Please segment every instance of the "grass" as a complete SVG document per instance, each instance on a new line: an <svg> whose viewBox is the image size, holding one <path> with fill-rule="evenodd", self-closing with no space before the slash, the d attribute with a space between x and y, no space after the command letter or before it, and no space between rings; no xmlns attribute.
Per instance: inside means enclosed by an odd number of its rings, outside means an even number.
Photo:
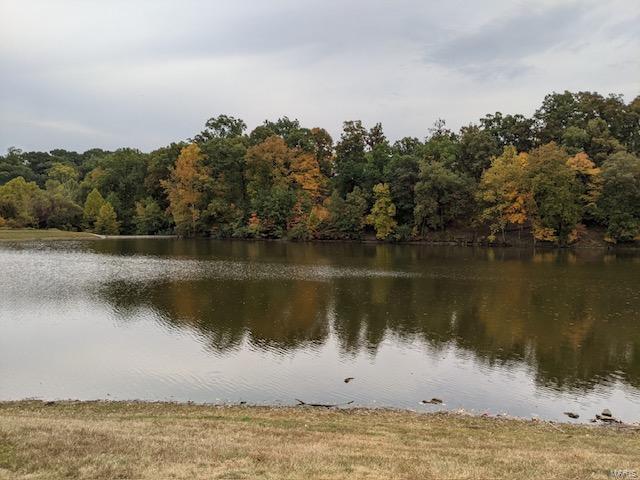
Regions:
<svg viewBox="0 0 640 480"><path fill-rule="evenodd" d="M181 478L254 479L375 479L608 478L613 469L640 471L640 431L583 425L553 425L549 423L475 417L450 414L432 414L379 410L331 410L308 408L224 407L158 403L96 402L57 402L52 405L34 401L0 403L0 479L101 479L124 478L149 479Z"/></svg>
<svg viewBox="0 0 640 480"><path fill-rule="evenodd" d="M78 232L64 231L56 229L14 229L0 228L0 241L29 241L62 240L93 239L98 239L101 237L92 233L82 232Z"/></svg>

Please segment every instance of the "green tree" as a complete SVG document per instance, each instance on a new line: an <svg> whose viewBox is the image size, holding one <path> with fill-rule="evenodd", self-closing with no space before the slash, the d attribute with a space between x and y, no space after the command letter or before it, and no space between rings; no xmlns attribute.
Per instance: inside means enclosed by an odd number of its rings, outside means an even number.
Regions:
<svg viewBox="0 0 640 480"><path fill-rule="evenodd" d="M610 240L615 241L630 241L640 236L640 159L635 155L625 152L620 152L612 155L603 165L602 172L603 191L598 203L598 207L607 226L607 233Z"/></svg>
<svg viewBox="0 0 640 480"><path fill-rule="evenodd" d="M424 146L421 148L424 158L430 161L440 162L449 168L455 166L459 155L460 146L456 134L446 127L446 123L443 119L439 119L429 131L429 135L425 142Z"/></svg>
<svg viewBox="0 0 640 480"><path fill-rule="evenodd" d="M329 230L331 234L334 238L349 239L357 239L361 237L365 223L365 218L367 210L367 201L359 187L355 187L352 191L347 194L346 198L342 198L335 189L328 201L327 205L329 216L328 220Z"/></svg>
<svg viewBox="0 0 640 480"><path fill-rule="evenodd" d="M136 215L135 213L134 223L136 227L136 233L140 235L147 235L168 232L168 224L167 219L157 202L152 197L148 197L136 203Z"/></svg>
<svg viewBox="0 0 640 480"><path fill-rule="evenodd" d="M48 172L48 178L45 184L46 190L60 194L75 202L79 199L80 191L80 187L78 182L79 174L76 168L72 165L59 163L54 163Z"/></svg>
<svg viewBox="0 0 640 480"><path fill-rule="evenodd" d="M383 240L387 239L397 226L395 218L396 208L392 201L389 186L386 184L381 183L374 186L373 190L375 201L370 213L367 217L367 223L374 226L376 233L376 238Z"/></svg>
<svg viewBox="0 0 640 480"><path fill-rule="evenodd" d="M281 236L286 232L287 226L296 198L292 185L291 169L295 154L295 151L289 148L280 136L271 136L263 142L248 149L245 159L245 170L247 195L253 217L253 230L264 236Z"/></svg>
<svg viewBox="0 0 640 480"><path fill-rule="evenodd" d="M0 187L0 217L4 218L10 226L21 228L26 227L38 227L42 221L43 199L44 193L35 182L28 182L22 177L16 177Z"/></svg>
<svg viewBox="0 0 640 480"><path fill-rule="evenodd" d="M491 133L474 125L471 125L461 128L459 138L459 146L458 157L456 160L456 170L464 173L475 179L479 179L485 169L489 167L492 158L499 154L498 143Z"/></svg>
<svg viewBox="0 0 640 480"><path fill-rule="evenodd" d="M343 197L355 188L363 185L365 177L365 169L367 161L365 152L367 137L367 131L362 125L361 121L348 121L344 123L343 130L340 141L336 144L335 171L335 175L333 179L334 188L337 190L339 195Z"/></svg>
<svg viewBox="0 0 640 480"><path fill-rule="evenodd" d="M584 128L583 117L580 111L579 104L573 93L566 91L562 93L554 93L546 95L540 108L535 112L534 117L537 123L537 130L536 134L540 143L545 144L553 141L558 142L562 139L565 129L571 126L581 127Z"/></svg>
<svg viewBox="0 0 640 480"><path fill-rule="evenodd" d="M415 203L414 216L415 226L419 234L423 234L429 229L435 230L439 229L443 230L453 221L461 217L468 210L473 184L469 178L459 174L446 167L441 161L425 161L420 168L419 180L415 188Z"/></svg>
<svg viewBox="0 0 640 480"><path fill-rule="evenodd" d="M83 209L67 195L58 191L46 190L42 204L41 215L47 228L57 228L67 230L74 230L78 229L82 226L83 214Z"/></svg>
<svg viewBox="0 0 640 480"><path fill-rule="evenodd" d="M196 143L203 143L213 138L231 138L240 137L247 128L244 121L228 115L218 115L220 116L211 118L206 122L204 131L194 137L193 142Z"/></svg>
<svg viewBox="0 0 640 480"><path fill-rule="evenodd" d="M116 213L113 207L110 203L106 202L101 207L95 223L95 232L104 235L117 235L119 232L119 226Z"/></svg>
<svg viewBox="0 0 640 480"><path fill-rule="evenodd" d="M133 232L135 228L133 221L135 214L135 203L146 196L144 187L147 170L147 155L135 149L122 148L99 159L96 168L84 179L85 187L96 188L109 198L121 221L122 230L129 233Z"/></svg>
<svg viewBox="0 0 640 480"><path fill-rule="evenodd" d="M85 201L83 212L83 222L85 227L89 230L93 229L99 213L102 206L104 205L105 201L103 197L98 190L94 188L87 197Z"/></svg>
<svg viewBox="0 0 640 480"><path fill-rule="evenodd" d="M14 147L10 147L5 156L0 157L0 186L15 178L20 177L24 178L28 182L35 180L35 173L31 170L22 157L23 151Z"/></svg>
<svg viewBox="0 0 640 480"><path fill-rule="evenodd" d="M390 161L386 166L384 176L389 186L393 202L396 206L396 218L400 224L413 224L413 216L415 205L414 191L419 175L419 162L416 156L409 154L394 154Z"/></svg>
<svg viewBox="0 0 640 480"><path fill-rule="evenodd" d="M383 132L382 125L378 123L369 130L365 138L367 149L365 154L366 160L364 167L363 178L361 184L365 192L372 192L374 187L379 183L385 182L385 169L391 159L392 153L392 149L387 140Z"/></svg>
<svg viewBox="0 0 640 480"><path fill-rule="evenodd" d="M503 149L508 146L514 146L518 152L526 152L533 148L534 144L534 120L519 114L513 115L508 114L504 116L500 111L493 114L488 114L484 118L480 119L480 123L485 131L489 132L496 140L498 148Z"/></svg>
<svg viewBox="0 0 640 480"><path fill-rule="evenodd" d="M329 133L324 128L311 128L311 134L313 141L313 152L315 155L321 171L324 176L329 177L333 174L333 140Z"/></svg>
<svg viewBox="0 0 640 480"><path fill-rule="evenodd" d="M247 205L245 178L245 156L247 152L247 138L243 136L236 136L232 137L215 137L202 144L201 148L205 156L205 162L211 178L205 196L207 208L202 221L211 234L217 237L224 237L229 236L242 227L243 219Z"/></svg>
<svg viewBox="0 0 640 480"><path fill-rule="evenodd" d="M392 146L394 154L405 155L419 156L424 148L424 144L420 142L419 138L411 137L404 137L394 142L393 147Z"/></svg>
<svg viewBox="0 0 640 480"><path fill-rule="evenodd" d="M552 142L532 150L528 158L527 181L528 188L531 193L531 203L530 208L534 231L534 237L539 240L556 242L562 245L567 243L570 235L576 227L582 216L581 196L583 191L574 171L567 163L569 156L566 151L556 143Z"/></svg>
<svg viewBox="0 0 640 480"><path fill-rule="evenodd" d="M147 160L147 172L144 181L144 188L145 198L150 198L157 203L165 216L169 205L169 201L165 190L162 185L162 182L168 180L171 172L182 150L188 144L182 142L178 143L173 143L168 146L157 149L149 153ZM170 223L170 219L168 216L165 221Z"/></svg>

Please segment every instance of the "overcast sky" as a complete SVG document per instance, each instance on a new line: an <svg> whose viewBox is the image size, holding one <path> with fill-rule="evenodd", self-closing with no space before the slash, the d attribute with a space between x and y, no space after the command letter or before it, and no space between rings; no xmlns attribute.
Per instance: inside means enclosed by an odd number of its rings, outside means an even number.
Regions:
<svg viewBox="0 0 640 480"><path fill-rule="evenodd" d="M491 112L532 114L546 93L568 89L624 94L627 102L640 93L640 0L577 1L451 0L257 0L253 1L153 0L0 0L0 151L12 146L32 150L138 147L146 151L194 135L209 117L224 113L243 118L251 129L266 118L297 117L306 127L323 126L338 138L342 120L361 119L368 125L381 121L391 140L407 135L422 137L437 118L445 118L449 126L457 128Z"/></svg>

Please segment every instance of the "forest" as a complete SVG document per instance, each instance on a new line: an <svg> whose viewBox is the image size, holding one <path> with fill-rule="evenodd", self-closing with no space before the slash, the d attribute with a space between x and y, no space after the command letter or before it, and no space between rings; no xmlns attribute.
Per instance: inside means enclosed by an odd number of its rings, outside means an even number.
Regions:
<svg viewBox="0 0 640 480"><path fill-rule="evenodd" d="M626 104L622 95L567 91L549 94L531 117L495 112L452 132L442 119L425 132L425 138L404 137L394 142L387 140L380 122L367 128L361 121L346 121L336 142L324 128L308 128L287 117L265 122L249 132L243 120L222 114L207 121L203 130L191 138L147 153L129 148L107 151L97 148L82 153L60 149L42 152L11 148L0 159L0 228L53 228L90 231L102 234L170 234L224 238L284 238L292 240L355 240L374 236L381 241L420 241L434 232L471 231L479 241L504 244L509 233L535 241L564 246L578 241L589 230L601 232L603 240L612 243L640 240L640 95Z"/></svg>

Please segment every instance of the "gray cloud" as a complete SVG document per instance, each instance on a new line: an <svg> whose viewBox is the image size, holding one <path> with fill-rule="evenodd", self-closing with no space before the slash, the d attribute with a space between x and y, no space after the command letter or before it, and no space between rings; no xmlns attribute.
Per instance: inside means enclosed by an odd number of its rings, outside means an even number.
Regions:
<svg viewBox="0 0 640 480"><path fill-rule="evenodd" d="M445 117L454 128L495 110L531 113L544 95L552 90L585 89L624 93L629 99L640 91L640 40L637 27L640 5L634 0L613 0L604 5L593 1L539 1L534 3L503 0L437 2L433 0L273 1L135 0L56 0L0 0L0 137L0 150L12 145L32 149L137 146L146 150L193 135L209 116L224 112L244 118L250 126L281 115L296 117L309 126L324 125L336 136L344 119L359 118L368 123L382 121L390 138L406 135L423 136L435 119ZM609 68L617 64L615 76Z"/></svg>
<svg viewBox="0 0 640 480"><path fill-rule="evenodd" d="M495 18L476 29L447 39L427 50L425 57L427 61L458 69L471 75L480 77L519 76L525 74L529 69L525 62L529 56L542 54L550 49L569 49L582 40L584 32L592 32L587 21L590 4L571 2L566 4L557 4L547 8L538 8L528 5L520 5L514 12Z"/></svg>

